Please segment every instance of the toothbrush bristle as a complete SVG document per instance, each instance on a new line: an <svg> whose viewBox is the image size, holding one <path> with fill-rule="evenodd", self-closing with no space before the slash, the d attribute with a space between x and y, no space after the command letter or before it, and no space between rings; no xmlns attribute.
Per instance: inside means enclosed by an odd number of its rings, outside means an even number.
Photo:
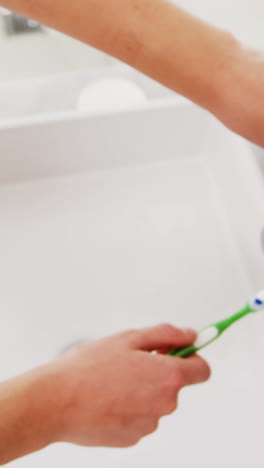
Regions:
<svg viewBox="0 0 264 468"><path fill-rule="evenodd" d="M256 296L253 301L253 306L254 310L258 310L264 307L264 291L260 291Z"/></svg>
<svg viewBox="0 0 264 468"><path fill-rule="evenodd" d="M263 303L264 303L264 290L260 291L257 295L257 299Z"/></svg>

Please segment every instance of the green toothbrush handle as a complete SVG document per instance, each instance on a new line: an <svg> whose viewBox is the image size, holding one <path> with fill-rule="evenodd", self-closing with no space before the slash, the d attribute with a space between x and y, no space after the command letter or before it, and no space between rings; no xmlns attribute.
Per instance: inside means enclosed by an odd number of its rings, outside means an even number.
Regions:
<svg viewBox="0 0 264 468"><path fill-rule="evenodd" d="M188 346L176 349L171 350L168 354L175 357L186 358L196 353L203 348L211 343L218 338L223 331L218 328L218 324L212 325L200 331L198 334L196 341L192 344Z"/></svg>
<svg viewBox="0 0 264 468"><path fill-rule="evenodd" d="M169 352L168 354L172 356L182 358L186 358L196 353L199 350L193 345L191 345L186 347L175 349Z"/></svg>
<svg viewBox="0 0 264 468"><path fill-rule="evenodd" d="M174 349L167 354L177 357L184 358L191 356L210 344L214 341L228 328L234 323L250 313L255 312L255 309L248 303L244 308L232 316L213 325L211 325L204 329L199 332L196 341L191 345L182 348Z"/></svg>

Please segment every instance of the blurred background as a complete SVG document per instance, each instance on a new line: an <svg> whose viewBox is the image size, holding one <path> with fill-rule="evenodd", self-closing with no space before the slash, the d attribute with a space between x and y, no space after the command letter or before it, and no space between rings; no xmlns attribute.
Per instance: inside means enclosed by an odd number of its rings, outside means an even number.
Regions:
<svg viewBox="0 0 264 468"><path fill-rule="evenodd" d="M0 7L0 309L1 313L0 350L1 354L0 379L7 378L55 357L73 344L96 338L114 331L165 322L198 328L237 310L248 296L263 285L264 270L262 238L264 230L264 179L253 156L253 148L264 168L263 152L229 132L206 112L171 91L105 54L31 20L19 17ZM94 466L111 468L143 466L160 467L165 461L180 460L180 468L191 468L200 458L204 468L263 468L263 447L262 426L264 379L260 370L263 365L263 314L250 321L244 322L206 353L215 371L211 384L187 395L189 411L162 423L163 431L129 453L122 451L85 450L74 446L57 446L28 458L17 462L18 468L61 466L65 468ZM264 0L178 0L177 4L210 22L230 30L248 45L264 49ZM107 112L119 108L126 112ZM202 421L197 432L196 421Z"/></svg>
<svg viewBox="0 0 264 468"><path fill-rule="evenodd" d="M17 18L11 17L9 12L2 8L0 22L0 57L1 61L0 74L0 81L26 78L61 72L84 70L91 67L114 66L116 61L102 53L64 35L45 28L40 28L33 22L19 22ZM260 47L264 47L263 17L264 11L264 4L262 0L235 0L231 2L227 0L178 0L177 4L214 23L231 30L239 37L248 43Z"/></svg>

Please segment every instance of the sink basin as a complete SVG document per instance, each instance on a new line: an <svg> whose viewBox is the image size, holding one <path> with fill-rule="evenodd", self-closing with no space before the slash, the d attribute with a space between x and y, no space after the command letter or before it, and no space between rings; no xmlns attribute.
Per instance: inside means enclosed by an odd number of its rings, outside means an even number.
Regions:
<svg viewBox="0 0 264 468"><path fill-rule="evenodd" d="M148 101L174 97L179 99L178 95L170 90L131 68L123 65L116 65L116 66L94 69L81 72L70 72L38 78L8 82L0 85L0 123L8 119L13 119L51 113L54 114L74 114L77 110L77 105L79 97L82 91L87 85L98 82L102 79L123 79L139 87L145 94Z"/></svg>
<svg viewBox="0 0 264 468"><path fill-rule="evenodd" d="M150 101L138 109L97 115L53 114L2 121L0 128L0 217L1 231L0 254L0 305L2 313L0 333L1 375L3 379L53 358L70 343L85 339L93 339L124 328L147 326L163 322L199 328L236 311L252 293L263 287L264 263L261 241L264 219L264 196L263 181L251 147L230 132L204 111L188 102L165 99ZM162 421L159 431L129 450L87 449L60 444L13 463L14 467L78 466L115 467L159 467L164 463L189 468L195 464L204 468L260 468L259 453L263 452L262 425L264 380L262 367L263 316L257 314L236 325L217 342L202 353L213 367L213 376L209 384L183 390L178 412Z"/></svg>

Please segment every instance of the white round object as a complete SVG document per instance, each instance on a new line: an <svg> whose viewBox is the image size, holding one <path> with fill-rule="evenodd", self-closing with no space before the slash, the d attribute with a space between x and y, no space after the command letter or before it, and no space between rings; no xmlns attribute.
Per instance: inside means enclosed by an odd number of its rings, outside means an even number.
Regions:
<svg viewBox="0 0 264 468"><path fill-rule="evenodd" d="M79 97L77 104L77 109L84 112L91 111L100 111L119 110L139 105L146 101L146 96L142 89L135 83L127 79L113 78L105 78L93 82L83 89Z"/></svg>

